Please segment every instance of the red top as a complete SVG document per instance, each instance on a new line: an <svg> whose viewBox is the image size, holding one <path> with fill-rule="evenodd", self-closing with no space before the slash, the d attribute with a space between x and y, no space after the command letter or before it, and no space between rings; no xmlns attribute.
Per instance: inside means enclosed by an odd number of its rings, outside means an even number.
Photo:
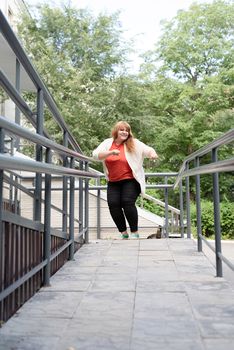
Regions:
<svg viewBox="0 0 234 350"><path fill-rule="evenodd" d="M105 161L106 166L108 170L108 173L109 181L114 182L126 179L132 179L134 178L132 172L132 171L126 159L125 153L124 150L124 144L117 145L113 142L110 148L110 150L116 149L120 151L120 155L111 155L106 158Z"/></svg>

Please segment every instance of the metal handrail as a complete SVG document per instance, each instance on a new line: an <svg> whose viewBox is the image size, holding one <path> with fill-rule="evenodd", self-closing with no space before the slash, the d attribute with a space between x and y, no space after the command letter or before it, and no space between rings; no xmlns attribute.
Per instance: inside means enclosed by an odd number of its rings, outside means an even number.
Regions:
<svg viewBox="0 0 234 350"><path fill-rule="evenodd" d="M11 156L7 154L4 155L0 154L0 169L10 170L8 169L16 170L29 171L37 173L54 174L66 176L74 176L88 178L96 178L96 174L86 171L77 170L72 168L68 168L47 163L42 163L38 161L23 159L19 157Z"/></svg>
<svg viewBox="0 0 234 350"><path fill-rule="evenodd" d="M20 190L30 197L33 198L34 198L34 192L33 194L34 188L24 187L24 186L16 181L13 180L8 176L4 174L3 177L3 178L9 185L13 185L15 189L16 188ZM51 209L52 209L62 214L65 214L65 211L63 210L51 203ZM9 171L10 174L16 176L19 178L24 179L24 177L22 176L20 176L16 173ZM80 224L81 220L74 218L74 221ZM42 203L45 203L44 199L41 199ZM70 216L68 213L67 215L68 219ZM52 190L53 190L52 186L51 189Z"/></svg>
<svg viewBox="0 0 234 350"><path fill-rule="evenodd" d="M200 175L207 174L212 174L213 180L213 196L214 212L215 234L215 249L212 248L216 255L216 269L217 277L222 277L222 261L225 262L233 271L233 265L221 254L221 235L220 212L219 183L218 174L222 172L230 172L234 171L234 157L223 160L218 160L218 149L222 146L230 143L234 141L234 129L231 129L220 137L193 153L186 157L180 169L174 185L174 190L180 183L180 189L182 189L182 179L186 178L186 201L187 217L189 234L190 236L190 228L191 224L190 213L190 200L189 177L195 176L196 190L196 200L197 222L198 251L202 251L202 240L210 247L210 245L202 235L202 230L200 190ZM200 166L200 158L209 153L209 151L212 155L211 163ZM190 169L188 164L192 161L195 161L194 167Z"/></svg>
<svg viewBox="0 0 234 350"><path fill-rule="evenodd" d="M182 176L184 177L197 175L208 174L216 173L221 172L229 172L234 171L234 158L233 158L225 160L219 161L218 161L214 163L197 167L193 169L189 169L189 170L183 172Z"/></svg>
<svg viewBox="0 0 234 350"><path fill-rule="evenodd" d="M231 129L218 138L194 152L192 154L185 158L184 162L187 162L194 159L194 158L203 156L204 155L211 151L213 149L229 143L233 142L234 138L234 129Z"/></svg>
<svg viewBox="0 0 234 350"><path fill-rule="evenodd" d="M10 26L9 26L8 22L0 9L0 14L1 32L22 65L37 89L43 91L44 99L48 107L55 119L63 130L67 133L69 141L76 151L82 153L81 149L79 145L71 133L60 112L59 111L53 98L46 87L26 53L22 47L14 32Z"/></svg>
<svg viewBox="0 0 234 350"><path fill-rule="evenodd" d="M192 173L187 173L187 175L184 173L186 166L187 163L199 157L201 157L210 152L214 149L226 144L233 142L234 138L234 129L232 129L227 132L217 139L206 145L200 149L194 152L185 158L179 171L174 185L174 189L176 188L183 177L195 175L199 174L199 172L199 171L203 171L200 174L201 174L225 171L230 171L234 170L233 167L233 162L232 158L229 165L227 160L226 163L217 162L215 163L219 163L219 165L216 170L212 171L212 166L211 164L202 166L196 172L194 168ZM223 165L223 170L222 168Z"/></svg>
<svg viewBox="0 0 234 350"><path fill-rule="evenodd" d="M17 124L12 122L1 116L0 117L0 127L8 131L8 132L23 138L40 145L44 147L47 147L59 154L75 158L80 160L87 161L91 161L94 160L90 157L84 156L83 154L76 152L53 141L45 137L35 133L29 130L24 128Z"/></svg>
<svg viewBox="0 0 234 350"><path fill-rule="evenodd" d="M156 204L161 206L165 208L165 202L162 201L147 194L145 194L144 197L145 198L155 203ZM170 211L180 215L180 211L179 209L174 207L170 205L168 205L168 208Z"/></svg>

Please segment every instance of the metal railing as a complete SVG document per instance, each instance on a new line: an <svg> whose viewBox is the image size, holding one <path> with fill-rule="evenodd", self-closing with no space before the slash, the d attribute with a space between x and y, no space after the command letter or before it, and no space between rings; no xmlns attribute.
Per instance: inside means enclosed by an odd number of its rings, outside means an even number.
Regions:
<svg viewBox="0 0 234 350"><path fill-rule="evenodd" d="M69 130L52 97L34 68L4 16L0 10L0 32L15 57L15 87L2 69L0 73L0 85L15 105L15 123L7 121L6 116L0 116L0 322L6 320L43 285L49 285L51 275L55 272L69 259L73 259L74 251L84 242L88 242L89 238L88 212L89 204L89 189L97 190L97 237L100 238L101 218L100 191L107 186L100 186L100 180L103 175L99 175L89 170L89 163L92 159L83 155L78 144ZM234 170L234 158L218 161L217 156L219 147L234 140L234 129L220 138L187 157L178 173L166 173L146 174L146 178L153 177L164 177L164 183L156 184L147 184L146 188L160 189L164 190L164 202L158 204L165 207L165 237L169 237L169 211L179 215L181 237L184 237L184 208L183 181L185 177L185 192L187 237L191 238L190 199L190 189L189 178L195 175L196 183L196 198L197 218L198 250L202 251L202 240L209 244L202 235L201 230L202 224L201 219L200 178L201 174L212 174L214 191L215 242L216 264L217 276L222 276L222 260L233 269L233 265L221 254L221 241L218 172L229 172ZM22 66L35 88L36 100L36 111L31 109L28 102L23 98L20 92L20 71ZM59 127L63 136L62 146L53 141L44 126L45 105L47 107L54 121ZM15 156L11 154L15 144L18 148L20 139L26 140L35 146L35 159L29 159ZM51 201L52 190L51 183L52 175L59 175L62 180L62 209ZM19 197L24 194L32 199L32 220L21 216L22 203ZM32 190L22 184L20 171L35 173ZM179 210L169 205L169 191L173 190L179 186ZM51 213L53 209L61 215L62 229L51 226ZM200 159L208 153L212 153L212 163L200 166ZM20 114L26 118L34 132L20 126ZM6 153L6 134L11 141L10 152ZM98 178L95 186L89 186L89 178ZM76 200L79 202L78 213L76 218L74 209ZM168 180L171 176L176 178L175 184L169 184ZM57 154L57 163L52 163L52 154ZM79 186L74 182L78 177ZM148 200L157 201L147 196ZM190 167L194 161L196 166ZM6 191L9 198L5 198Z"/></svg>
<svg viewBox="0 0 234 350"><path fill-rule="evenodd" d="M179 174L175 172L163 172L161 173L145 173L146 179L157 178L163 178L165 181L155 184L148 184L146 181L146 189L158 189L164 191L164 202L146 194L144 197L148 200L155 203L159 206L164 207L164 225L161 227L162 229L163 236L167 238L169 237L169 225L173 230L173 226L175 226L176 230L180 232L181 237L184 237L185 229L184 220L182 215L181 217L181 213L183 213L183 191L179 192L180 200L180 209L175 208L169 205L169 190L172 190L174 185L168 183L168 180L177 176ZM101 185L101 179L105 179L105 174L99 173L95 185L90 185L90 190L97 190L97 238L99 239L101 236L101 204L101 190L106 190L108 185ZM176 215L176 225L173 225L173 217L174 213ZM171 212L171 224L170 226L169 212ZM144 199L141 200L144 202Z"/></svg>
<svg viewBox="0 0 234 350"><path fill-rule="evenodd" d="M15 108L15 123L7 120L7 113L0 117L0 323L5 321L27 300L43 285L48 286L50 282L50 276L54 273L68 260L73 259L74 253L81 245L89 240L88 211L89 204L88 189L89 179L97 175L89 170L90 158L83 155L78 144L69 130L52 97L34 68L4 16L0 10L0 29L2 44L15 59L15 66L10 70L15 72L15 87L1 68L0 75L0 85ZM36 102L36 111L31 109L29 104L21 94L21 73L23 69L34 87ZM44 126L45 107L47 107L55 124L57 124L63 137L62 146L53 140ZM59 175L62 182L61 208L51 202L52 191L51 186L51 181L53 175ZM34 158L24 157L20 154L16 156L13 151L15 147L19 148L19 139L30 143L34 149ZM34 174L33 191L23 185L21 171L29 172ZM52 211L58 213L62 229L52 227L51 220ZM28 209L32 217L28 218L22 215L26 202L32 203ZM20 126L21 116L27 119L28 124L27 128ZM75 179L78 179L79 187L75 191ZM78 213L74 213L76 201L78 204ZM56 155L56 163L52 160L52 155ZM23 196L27 196L31 200L22 200ZM10 146L6 145L10 142Z"/></svg>
<svg viewBox="0 0 234 350"><path fill-rule="evenodd" d="M187 228L189 235L191 232L190 205L190 189L189 178L195 175L196 193L196 210L197 232L197 239L198 251L202 251L202 240L215 252L216 258L216 273L217 277L223 277L222 266L222 260L234 271L234 265L222 255L221 238L220 207L219 180L219 173L232 172L234 177L234 158L231 158L223 160L218 160L218 152L220 147L234 142L234 128L217 139L188 156L184 161L180 169L174 185L174 189L178 186L182 187L182 181L185 177L186 195L186 206ZM200 176L204 174L211 174L213 182L213 199L214 213L215 235L215 248L208 242L202 234L201 202L200 191ZM201 158L207 154L211 154L211 163L204 165L200 165Z"/></svg>

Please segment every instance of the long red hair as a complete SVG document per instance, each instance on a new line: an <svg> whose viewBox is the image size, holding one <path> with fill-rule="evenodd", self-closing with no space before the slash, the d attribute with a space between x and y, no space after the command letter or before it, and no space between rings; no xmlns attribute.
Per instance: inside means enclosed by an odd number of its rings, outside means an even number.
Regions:
<svg viewBox="0 0 234 350"><path fill-rule="evenodd" d="M116 123L112 129L111 134L111 135L115 141L116 140L118 136L118 132L121 128L125 128L128 132L129 133L128 137L126 141L124 141L129 152L133 152L135 149L134 138L131 129L130 125L126 122L124 121L120 121Z"/></svg>

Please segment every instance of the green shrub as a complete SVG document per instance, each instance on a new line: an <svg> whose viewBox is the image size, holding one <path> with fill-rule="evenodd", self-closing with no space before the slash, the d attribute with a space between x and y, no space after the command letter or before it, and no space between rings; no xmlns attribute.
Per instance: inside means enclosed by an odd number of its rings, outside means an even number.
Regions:
<svg viewBox="0 0 234 350"><path fill-rule="evenodd" d="M220 211L221 231L223 239L234 239L234 203L226 202L221 202L220 205ZM215 233L214 224L214 215L213 202L207 201L201 201L202 223L202 233L205 237L210 238L214 238ZM193 203L191 206L191 219L192 225L196 227L196 205Z"/></svg>

